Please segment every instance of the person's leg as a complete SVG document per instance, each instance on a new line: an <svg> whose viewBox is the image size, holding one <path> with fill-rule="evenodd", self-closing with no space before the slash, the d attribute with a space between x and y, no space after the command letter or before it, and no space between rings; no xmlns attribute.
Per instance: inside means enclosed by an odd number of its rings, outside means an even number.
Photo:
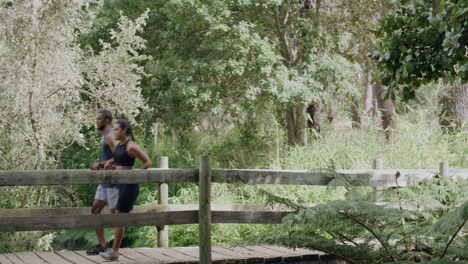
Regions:
<svg viewBox="0 0 468 264"><path fill-rule="evenodd" d="M105 188L104 188L100 185L99 185L96 192L95 198L91 212L93 214L100 214L107 203L107 196ZM87 255L97 255L101 252L104 252L107 248L107 247L104 234L104 230L103 228L99 228L97 229L96 230L96 234L98 242L98 244L96 247L86 250Z"/></svg>
<svg viewBox="0 0 468 264"><path fill-rule="evenodd" d="M95 200L92 207L91 212L93 214L100 214L106 204L106 202L102 200ZM103 248L107 247L106 246L106 243L104 233L104 229L102 228L97 228L96 231L96 233L99 245Z"/></svg>
<svg viewBox="0 0 468 264"><path fill-rule="evenodd" d="M118 187L113 187L115 188L109 188L109 194L108 192L109 201L109 205L110 209L113 214L120 213L125 213L116 209L119 199L119 194L120 192ZM115 230L113 248L115 253L119 254L118 253L121 243L122 242L125 230L124 228L116 228ZM116 241L119 241L118 244L117 248L115 248L116 244Z"/></svg>
<svg viewBox="0 0 468 264"><path fill-rule="evenodd" d="M119 194L120 192L118 187L109 187L111 188L107 188L107 204L111 212L112 213L116 213L116 210L119 198Z"/></svg>
<svg viewBox="0 0 468 264"><path fill-rule="evenodd" d="M99 255L103 258L107 260L112 261L118 260L119 256L119 250L124 236L125 230L125 228L121 227L123 228L116 228L115 231L114 236L114 240L112 248L105 251L106 252L99 253ZM111 209L113 213L126 213L121 211L117 209Z"/></svg>
<svg viewBox="0 0 468 264"><path fill-rule="evenodd" d="M121 245L124 236L125 230L125 228L121 227L123 228L116 228L115 231L114 236L114 240L112 248L114 252L114 253L118 254L119 253L119 249ZM118 208L117 210L116 208L116 212L117 214L124 213L126 212L119 211Z"/></svg>
<svg viewBox="0 0 468 264"><path fill-rule="evenodd" d="M139 193L139 186L135 184L127 184L121 186L119 192L119 197L116 208L116 213L128 213L133 209L133 205L137 198ZM112 249L109 250L100 254L100 256L107 260L118 260L118 254L125 232L125 228L116 228L114 235L114 241Z"/></svg>

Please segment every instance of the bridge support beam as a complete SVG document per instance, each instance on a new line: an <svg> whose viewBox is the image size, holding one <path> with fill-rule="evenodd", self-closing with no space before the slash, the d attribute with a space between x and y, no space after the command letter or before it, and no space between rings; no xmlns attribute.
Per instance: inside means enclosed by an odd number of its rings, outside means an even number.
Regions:
<svg viewBox="0 0 468 264"><path fill-rule="evenodd" d="M211 196L211 157L206 155L200 157L199 168L199 257L200 255L199 262L205 264L211 264Z"/></svg>
<svg viewBox="0 0 468 264"><path fill-rule="evenodd" d="M158 226L158 247L169 247L169 243L168 226L166 225L164 226ZM160 183L158 189L158 201L159 205L168 205L168 195L169 197L168 184L166 183ZM158 158L158 168L162 168L165 169L169 168L168 157L162 156Z"/></svg>

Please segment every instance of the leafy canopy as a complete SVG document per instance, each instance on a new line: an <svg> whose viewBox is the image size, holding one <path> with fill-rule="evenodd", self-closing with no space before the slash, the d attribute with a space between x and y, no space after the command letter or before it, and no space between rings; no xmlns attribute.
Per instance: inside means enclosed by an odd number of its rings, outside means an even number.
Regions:
<svg viewBox="0 0 468 264"><path fill-rule="evenodd" d="M432 12L432 0L419 0L411 1L403 0L396 2L394 11L383 18L376 35L382 39L377 50L371 53L371 57L379 61L378 65L383 75L382 80L384 84L392 87L396 90L403 89L403 99L412 99L415 91L421 85L447 76L452 81L459 77L464 83L468 78L468 63L467 54L468 32L468 2L463 0L449 1L441 1L438 9Z"/></svg>

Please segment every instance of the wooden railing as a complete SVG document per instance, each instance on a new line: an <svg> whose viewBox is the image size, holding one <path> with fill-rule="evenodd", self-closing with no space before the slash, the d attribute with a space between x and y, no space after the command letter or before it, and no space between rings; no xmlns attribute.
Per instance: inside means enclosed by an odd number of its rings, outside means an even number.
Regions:
<svg viewBox="0 0 468 264"><path fill-rule="evenodd" d="M211 158L203 155L200 159L200 165L198 169L168 169L167 160L163 158L159 169L137 170L127 171L105 170L100 171L84 170L0 171L0 186L63 185L108 183L109 184L154 183L160 184L160 205L148 206L136 206L133 214L112 214L90 215L90 208L4 209L0 209L0 232L7 232L41 230L50 230L123 227L136 226L156 226L163 227L168 225L187 224L199 224L200 238L200 263L210 263L211 245L211 237L210 233L212 223L233 223L278 224L289 211L281 205L270 206L260 205L211 205L210 195L211 191L211 183L270 184L313 185L327 185L338 174L345 175L350 179L365 179L363 185L376 187L397 186L406 186L410 184L410 178L429 178L437 174L468 179L468 169L449 169L447 163L440 163L439 169L410 170L409 169L337 170L265 170L211 169ZM167 186L163 184L193 182L199 183L199 205L167 205ZM158 237L162 246L168 246L167 234ZM400 177L394 177L398 171Z"/></svg>

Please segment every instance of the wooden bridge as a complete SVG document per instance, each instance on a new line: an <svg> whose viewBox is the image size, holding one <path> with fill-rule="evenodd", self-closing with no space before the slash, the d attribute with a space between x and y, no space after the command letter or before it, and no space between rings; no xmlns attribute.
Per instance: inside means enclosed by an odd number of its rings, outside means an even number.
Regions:
<svg viewBox="0 0 468 264"><path fill-rule="evenodd" d="M0 232L8 232L42 230L85 229L139 226L159 226L158 243L161 248L121 249L119 262L124 263L290 263L337 263L333 257L316 251L304 249L292 249L268 246L240 247L211 247L211 223L278 224L289 211L280 205L269 206L261 205L212 205L210 197L211 193L211 183L322 185L327 185L337 174L346 176L351 180L364 177L366 186L382 187L389 186L407 186L410 182L410 177L419 178L429 178L436 174L468 178L468 169L449 169L447 163L441 163L438 170L382 170L379 160L374 161L374 170L339 170L335 171L325 170L260 170L212 169L210 156L201 156L199 169L168 169L167 158L160 158L160 168L156 169L127 171L105 170L101 171L81 170L15 171L0 171L0 186L9 186L95 184L106 183L112 184L159 183L159 205L149 206L137 206L132 214L112 214L90 215L90 208L9 209L0 209ZM13 253L0 255L0 264L49 263L103 263L99 258L86 256L83 252L63 251L65 252ZM168 248L167 225L199 224L199 247ZM167 205L167 183L199 182L199 205ZM395 178L397 171L400 176Z"/></svg>
<svg viewBox="0 0 468 264"><path fill-rule="evenodd" d="M282 247L268 246L232 247L226 247L214 246L211 251L212 259L212 263L228 264L265 263L316 264L334 264L338 262L333 256L327 255L320 252L304 249L290 249ZM192 264L199 263L199 247L174 247L172 248L121 248L119 254L119 263L132 264L157 264L161 263L170 264ZM13 253L0 255L0 264L6 264L85 264L110 263L98 256L89 256L83 251L57 251L55 252L33 252Z"/></svg>

